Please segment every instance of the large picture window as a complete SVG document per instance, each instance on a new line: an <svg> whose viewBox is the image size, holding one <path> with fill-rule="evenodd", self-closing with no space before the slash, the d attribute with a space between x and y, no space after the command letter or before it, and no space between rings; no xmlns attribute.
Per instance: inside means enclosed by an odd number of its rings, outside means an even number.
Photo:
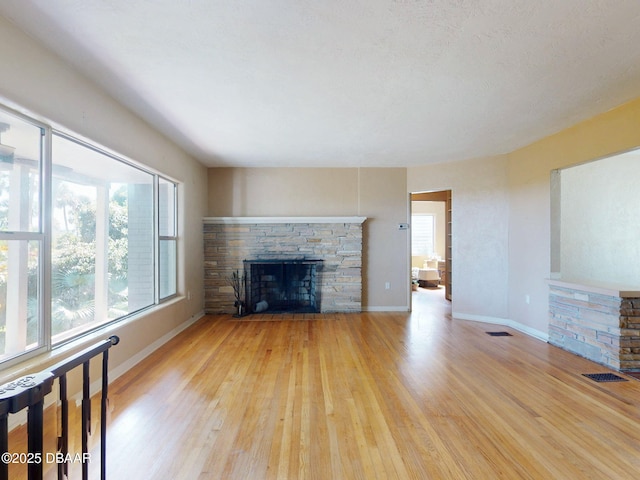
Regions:
<svg viewBox="0 0 640 480"><path fill-rule="evenodd" d="M51 291L52 332L54 343L94 326L137 311L154 304L154 231L153 227L154 209L154 176L71 139L54 134L52 146L53 168L52 195L54 200L52 220Z"/></svg>
<svg viewBox="0 0 640 480"><path fill-rule="evenodd" d="M153 305L177 293L177 184L110 153L12 113L0 111L0 362L38 349L54 346Z"/></svg>

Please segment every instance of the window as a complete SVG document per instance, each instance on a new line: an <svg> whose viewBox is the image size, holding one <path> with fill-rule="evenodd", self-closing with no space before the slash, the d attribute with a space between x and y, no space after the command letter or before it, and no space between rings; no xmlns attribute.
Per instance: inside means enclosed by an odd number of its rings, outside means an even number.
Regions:
<svg viewBox="0 0 640 480"><path fill-rule="evenodd" d="M93 146L12 113L0 111L0 361L58 344L153 305L176 294L177 290L177 187L175 183Z"/></svg>
<svg viewBox="0 0 640 480"><path fill-rule="evenodd" d="M20 117L0 111L0 359L12 357L44 346L44 326L42 320L42 288L43 240L41 213L41 180L43 149L43 128Z"/></svg>
<svg viewBox="0 0 640 480"><path fill-rule="evenodd" d="M67 137L54 134L52 145L53 170L52 193L53 197L51 275L51 312L53 342L58 342L87 329L134 312L153 304L155 300L154 281L154 231L153 227L154 203L154 176Z"/></svg>
<svg viewBox="0 0 640 480"><path fill-rule="evenodd" d="M160 299L165 299L174 295L177 293L177 271L176 266L177 262L176 251L177 253L176 208L176 185L170 181L160 178L158 190L159 222L159 291Z"/></svg>
<svg viewBox="0 0 640 480"><path fill-rule="evenodd" d="M435 233L434 220L434 215L420 214L418 215L412 215L411 235L412 245L412 256L432 256L434 253L434 237Z"/></svg>

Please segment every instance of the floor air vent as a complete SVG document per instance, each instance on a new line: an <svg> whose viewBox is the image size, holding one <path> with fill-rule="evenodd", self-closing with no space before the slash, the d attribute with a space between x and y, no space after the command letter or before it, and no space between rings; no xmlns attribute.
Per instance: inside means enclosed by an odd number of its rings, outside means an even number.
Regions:
<svg viewBox="0 0 640 480"><path fill-rule="evenodd" d="M593 374L583 374L583 376L587 377L597 382L616 382L627 381L627 380L617 375L610 373L597 373Z"/></svg>
<svg viewBox="0 0 640 480"><path fill-rule="evenodd" d="M495 337L502 336L513 336L509 333L504 331L499 331L495 332L486 332L488 335L493 336L497 336Z"/></svg>

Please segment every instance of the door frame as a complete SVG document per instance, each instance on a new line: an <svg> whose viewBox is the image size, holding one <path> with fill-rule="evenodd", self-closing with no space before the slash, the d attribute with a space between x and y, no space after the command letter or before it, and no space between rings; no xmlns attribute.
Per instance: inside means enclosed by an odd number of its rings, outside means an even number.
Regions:
<svg viewBox="0 0 640 480"><path fill-rule="evenodd" d="M409 219L411 223L413 210L412 205L412 201L440 201L445 203L445 224L446 228L445 235L445 262L446 266L445 283L445 298L452 302L452 288L453 284L452 271L452 189L446 189L444 190L412 192L409 193ZM411 234L408 237L408 254L409 278L411 278L412 258ZM412 310L412 299L411 288L409 288L409 309ZM410 229L412 227L410 222Z"/></svg>

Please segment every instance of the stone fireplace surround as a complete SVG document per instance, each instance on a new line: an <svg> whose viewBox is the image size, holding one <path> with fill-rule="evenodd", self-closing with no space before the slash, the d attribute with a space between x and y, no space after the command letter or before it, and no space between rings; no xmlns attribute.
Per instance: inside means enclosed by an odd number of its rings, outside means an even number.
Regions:
<svg viewBox="0 0 640 480"><path fill-rule="evenodd" d="M554 279L549 281L549 343L616 370L627 372L640 372L640 291L633 289L622 289L618 287L595 286L588 284Z"/></svg>
<svg viewBox="0 0 640 480"><path fill-rule="evenodd" d="M243 272L245 260L253 260L281 258L322 260L322 271L318 278L321 303L319 307L321 312L361 312L362 284L362 255L363 223L367 217L207 217L203 219L204 245L205 314L235 313L233 289L227 279L236 271Z"/></svg>

